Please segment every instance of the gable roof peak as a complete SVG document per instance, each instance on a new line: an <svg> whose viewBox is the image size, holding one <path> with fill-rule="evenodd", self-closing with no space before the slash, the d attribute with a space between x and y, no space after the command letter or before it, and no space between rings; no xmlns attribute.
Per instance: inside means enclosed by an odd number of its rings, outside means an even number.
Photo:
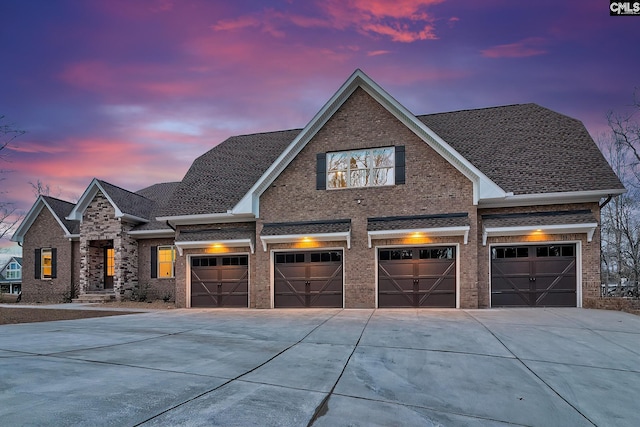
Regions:
<svg viewBox="0 0 640 427"><path fill-rule="evenodd" d="M360 69L356 69L313 118L242 198L231 211L232 214L251 213L257 217L259 213L259 197L317 133L330 119L358 88L362 89L384 108L435 150L464 175L473 182L474 190L474 205L482 198L497 198L504 197L507 193L490 179L421 121Z"/></svg>
<svg viewBox="0 0 640 427"><path fill-rule="evenodd" d="M79 232L79 221L73 220L66 217L70 214L75 207L73 203L60 199L49 196L39 195L35 202L10 239L15 242L22 243L27 232L38 217L43 209L47 209L62 229L66 237L71 237L75 235Z"/></svg>
<svg viewBox="0 0 640 427"><path fill-rule="evenodd" d="M132 221L141 223L148 222L150 218L150 213L153 206L154 202L143 196L94 177L91 182L72 211L68 214L67 219L74 220L81 220L84 212L95 197L98 192L102 193L110 203L114 209L116 218L124 218Z"/></svg>

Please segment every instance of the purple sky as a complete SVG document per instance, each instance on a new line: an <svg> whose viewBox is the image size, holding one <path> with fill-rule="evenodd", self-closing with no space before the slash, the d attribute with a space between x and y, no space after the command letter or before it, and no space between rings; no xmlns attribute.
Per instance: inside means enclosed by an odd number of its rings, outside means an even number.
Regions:
<svg viewBox="0 0 640 427"><path fill-rule="evenodd" d="M25 132L10 149L0 168L13 170L2 183L3 197L27 212L35 199L28 182L40 180L52 187L52 195L75 202L94 176L134 191L154 183L180 180L194 158L231 135L303 127L357 67L363 70L413 113L420 114L520 103L534 102L583 121L595 140L606 130L606 112L623 108L632 102L634 88L640 85L640 16L611 17L606 0L548 0L526 1L502 0L220 0L107 0L101 1L5 0L0 3L0 114Z"/></svg>

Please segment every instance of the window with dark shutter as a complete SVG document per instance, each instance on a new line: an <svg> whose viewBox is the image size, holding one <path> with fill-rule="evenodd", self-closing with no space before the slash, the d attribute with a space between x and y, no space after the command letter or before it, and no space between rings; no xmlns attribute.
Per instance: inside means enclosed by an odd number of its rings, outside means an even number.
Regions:
<svg viewBox="0 0 640 427"><path fill-rule="evenodd" d="M405 146L395 146L395 184L405 184Z"/></svg>
<svg viewBox="0 0 640 427"><path fill-rule="evenodd" d="M157 246L151 246L150 250L151 274L151 278L157 278L158 276L158 267L157 250Z"/></svg>
<svg viewBox="0 0 640 427"><path fill-rule="evenodd" d="M41 279L42 277L41 262L41 249L35 249L35 253L34 258L35 262L34 263L35 267L34 274L34 278L37 279Z"/></svg>
<svg viewBox="0 0 640 427"><path fill-rule="evenodd" d="M317 175L316 186L317 190L326 190L326 153L317 153L317 165L316 169Z"/></svg>
<svg viewBox="0 0 640 427"><path fill-rule="evenodd" d="M57 249L52 247L51 252L51 274L50 276L52 279L57 277Z"/></svg>

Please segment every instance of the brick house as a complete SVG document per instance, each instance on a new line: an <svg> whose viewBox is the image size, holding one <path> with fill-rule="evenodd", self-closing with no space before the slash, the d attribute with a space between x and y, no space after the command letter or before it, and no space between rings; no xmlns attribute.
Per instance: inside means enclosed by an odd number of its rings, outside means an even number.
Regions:
<svg viewBox="0 0 640 427"><path fill-rule="evenodd" d="M17 295L21 293L22 265L22 257L12 256L3 264L0 264L0 294L10 294Z"/></svg>
<svg viewBox="0 0 640 427"><path fill-rule="evenodd" d="M358 69L337 91L305 128L232 137L196 159L181 182L160 184L134 193L95 179L77 203L58 210L57 229L50 198L39 198L12 239L23 243L26 265L35 267L34 278L23 277L23 298L30 301L48 285L53 290L58 284L44 273L45 255L57 249L57 273L61 276L61 249L54 246L64 236L66 286L77 282L79 295L103 291L121 299L128 290L144 288L158 297L169 293L179 307L417 307L582 306L587 299L598 297L600 277L599 204L626 191L580 122L532 103L418 116L414 115Z"/></svg>

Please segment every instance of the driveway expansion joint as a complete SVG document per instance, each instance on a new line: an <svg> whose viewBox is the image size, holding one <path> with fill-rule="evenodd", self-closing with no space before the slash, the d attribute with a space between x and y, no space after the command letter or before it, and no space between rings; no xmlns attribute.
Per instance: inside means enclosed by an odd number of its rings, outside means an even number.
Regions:
<svg viewBox="0 0 640 427"><path fill-rule="evenodd" d="M563 396L553 387L546 381L542 378L534 371L520 358L510 350L507 346L493 331L484 325L480 320L476 318L476 321L482 325L491 335L507 349L522 366L540 381L544 384L555 394L579 414L587 421L594 426L598 426L593 421L586 416L583 412L570 402Z"/></svg>
<svg viewBox="0 0 640 427"><path fill-rule="evenodd" d="M317 329L336 316L344 310L341 310L324 320L305 335L301 339L282 350L264 362L245 372L211 389L204 391L196 396L171 407L141 422L134 425L134 427L140 426L156 418L173 410L197 399L213 392L221 388L234 382L265 365L296 345L300 343Z"/></svg>
<svg viewBox="0 0 640 427"><path fill-rule="evenodd" d="M331 389L316 409L307 426L307 427L311 427L315 422L319 418L326 412L328 402L334 391L336 387L343 375L353 355L358 348L359 344L366 329L373 315L377 311L372 310L367 319L364 325L357 341L355 344L353 349L346 361L340 374L334 383Z"/></svg>

